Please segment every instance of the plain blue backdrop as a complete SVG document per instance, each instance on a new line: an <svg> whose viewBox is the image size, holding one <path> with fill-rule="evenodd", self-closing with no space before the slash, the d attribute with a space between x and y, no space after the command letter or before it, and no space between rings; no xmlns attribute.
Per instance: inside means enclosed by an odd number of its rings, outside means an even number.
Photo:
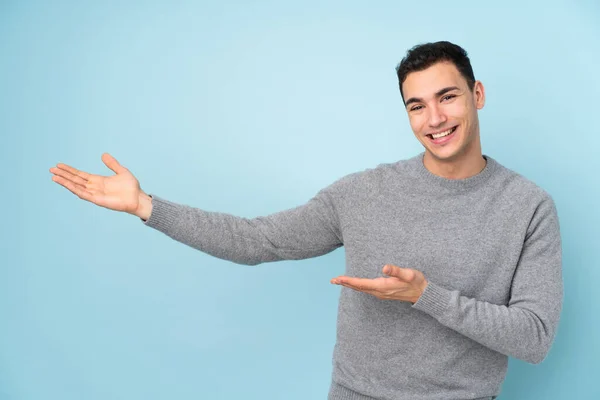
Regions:
<svg viewBox="0 0 600 400"><path fill-rule="evenodd" d="M512 359L500 399L599 399L600 320L599 269L599 185L600 7L596 1L494 2L348 2L204 1L141 2L5 1L0 1L0 148L2 165L0 295L0 399L20 400L41 399L325 399L329 387L339 289L328 280L344 272L344 248L315 259L244 266L210 257L144 226L137 218L86 203L52 181L48 169L60 161L92 173L112 175L99 158L103 152L109 152L138 177L144 190L181 203L251 218L303 204L319 190L345 174L412 156L423 150L411 132L399 93L394 68L409 47L425 41L450 40L468 49L476 76L486 86L487 104L480 114L483 151L547 189L557 203L563 239L565 300L559 333L548 357L539 366Z"/></svg>

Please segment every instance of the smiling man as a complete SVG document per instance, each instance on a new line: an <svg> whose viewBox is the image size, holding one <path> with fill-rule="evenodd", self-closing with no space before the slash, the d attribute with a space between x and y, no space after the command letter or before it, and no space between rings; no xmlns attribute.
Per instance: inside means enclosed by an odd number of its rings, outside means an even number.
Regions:
<svg viewBox="0 0 600 400"><path fill-rule="evenodd" d="M476 174L484 168L485 160L482 156L479 131L479 124L477 110L483 108L485 100L484 87L480 81L475 81L472 69L466 53L450 44L441 43L436 45L424 46L413 49L411 53L397 69L401 92L413 132L426 149L423 161L427 169L437 175L453 179L468 177ZM444 50L448 53L447 59L438 59L435 49Z"/></svg>
<svg viewBox="0 0 600 400"><path fill-rule="evenodd" d="M80 197L97 205L139 216L144 224L188 245L219 258L250 265L282 260L303 259L319 256L344 246L346 253L346 274L330 281L342 286L338 315L330 400L361 400L492 399L500 393L509 355L533 364L543 361L552 345L558 326L563 300L561 241L556 207L550 195L530 181L481 152L478 112L485 104L484 84L475 80L468 56L462 48L449 42L435 42L412 47L397 68L400 90L413 132L426 150L410 159L384 164L345 176L320 191L304 205L269 215L250 219L175 203L143 192L134 176L107 153L102 160L116 175L106 177L83 172L62 163L51 169L54 180Z"/></svg>

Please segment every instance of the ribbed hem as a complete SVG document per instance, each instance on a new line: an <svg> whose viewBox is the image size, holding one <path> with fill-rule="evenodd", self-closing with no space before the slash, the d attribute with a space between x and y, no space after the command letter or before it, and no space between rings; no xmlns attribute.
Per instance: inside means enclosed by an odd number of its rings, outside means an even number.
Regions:
<svg viewBox="0 0 600 400"><path fill-rule="evenodd" d="M152 211L147 221L140 219L144 224L165 233L171 231L175 221L178 215L177 210L177 205L155 195L150 195L152 200Z"/></svg>
<svg viewBox="0 0 600 400"><path fill-rule="evenodd" d="M452 293L448 290L429 281L427 286L417 301L412 307L428 314L439 320L443 317L449 305L451 299Z"/></svg>
<svg viewBox="0 0 600 400"><path fill-rule="evenodd" d="M345 387L332 381L329 394L327 400L378 400L372 397L363 395Z"/></svg>
<svg viewBox="0 0 600 400"><path fill-rule="evenodd" d="M345 387L332 381L329 394L327 400L378 400L378 398L363 395ZM474 399L472 400L494 400L497 396L487 396Z"/></svg>
<svg viewBox="0 0 600 400"><path fill-rule="evenodd" d="M415 172L419 177L424 179L429 183L453 190L462 190L476 186L488 180L493 175L499 164L491 157L487 155L482 155L485 160L486 158L486 166L477 175L462 179L451 179L439 176L434 174L425 167L424 162L425 151L411 159Z"/></svg>

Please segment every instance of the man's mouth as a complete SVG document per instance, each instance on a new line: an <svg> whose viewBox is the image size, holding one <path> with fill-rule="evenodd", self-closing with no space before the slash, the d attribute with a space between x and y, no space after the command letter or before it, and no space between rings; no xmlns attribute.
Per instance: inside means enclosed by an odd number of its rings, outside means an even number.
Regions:
<svg viewBox="0 0 600 400"><path fill-rule="evenodd" d="M428 136L434 143L443 142L446 140L439 140L453 134L456 130L458 126L454 126L454 127L448 129L444 131L433 134L429 134L425 135Z"/></svg>

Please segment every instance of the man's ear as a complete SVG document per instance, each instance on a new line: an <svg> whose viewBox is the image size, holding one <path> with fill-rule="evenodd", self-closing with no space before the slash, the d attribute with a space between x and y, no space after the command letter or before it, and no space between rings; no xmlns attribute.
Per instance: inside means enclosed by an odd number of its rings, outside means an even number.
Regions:
<svg viewBox="0 0 600 400"><path fill-rule="evenodd" d="M484 107L485 101L485 90L483 85L481 81L476 81L474 85L473 92L475 103L477 109L481 109Z"/></svg>

